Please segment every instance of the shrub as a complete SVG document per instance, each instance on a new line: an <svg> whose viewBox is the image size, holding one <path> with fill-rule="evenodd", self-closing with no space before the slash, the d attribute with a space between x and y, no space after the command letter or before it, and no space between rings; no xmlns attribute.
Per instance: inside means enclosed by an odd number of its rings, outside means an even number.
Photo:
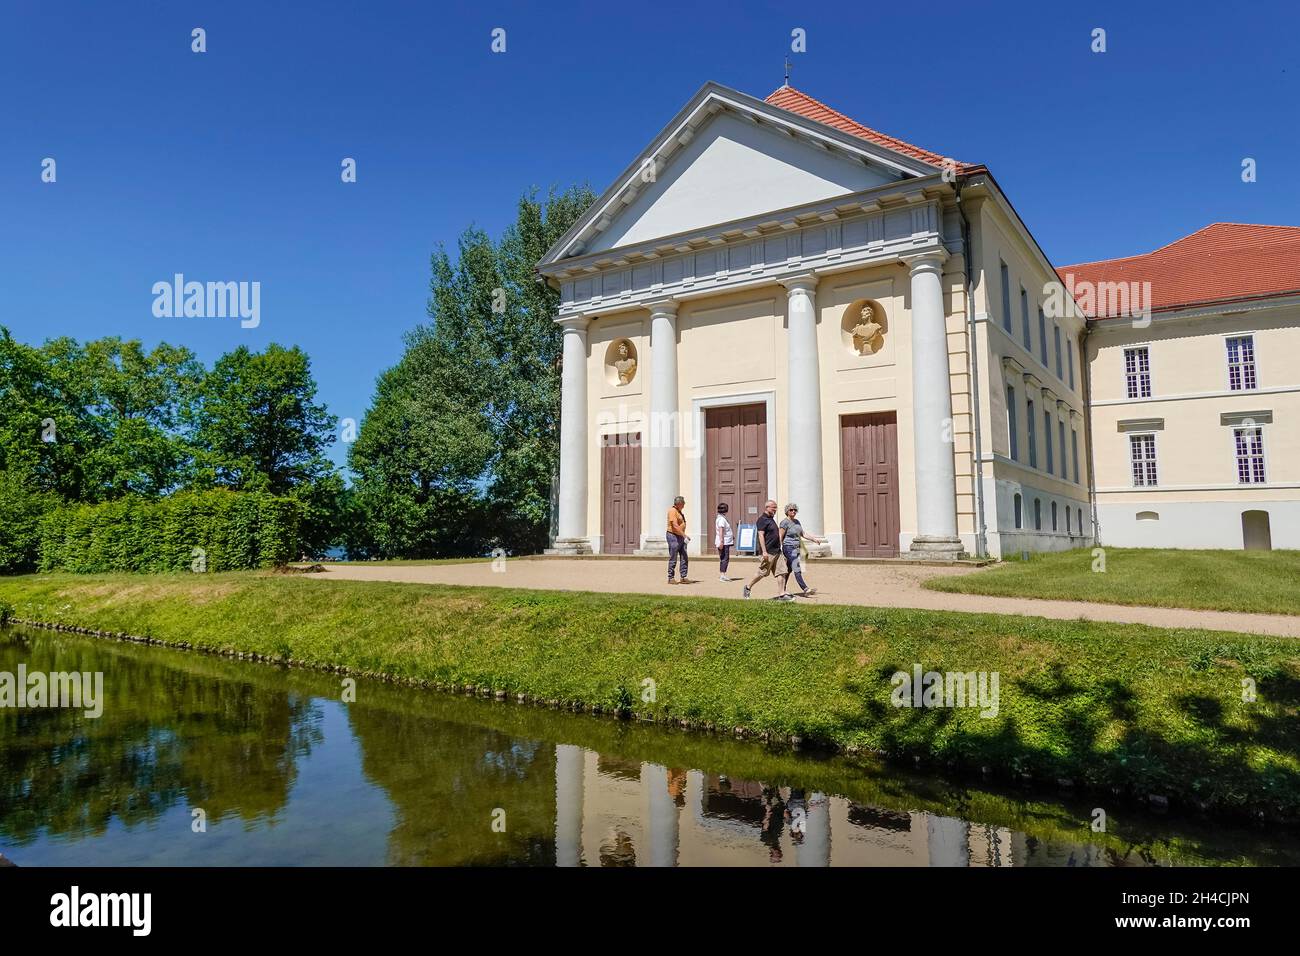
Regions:
<svg viewBox="0 0 1300 956"><path fill-rule="evenodd" d="M199 492L182 492L157 500L128 497L96 505L65 505L47 513L40 522L40 570L85 573L124 571L153 572L195 570L195 562L201 560L204 571L240 570L282 564L297 557L302 506L295 500L263 493L214 490Z"/></svg>
<svg viewBox="0 0 1300 956"><path fill-rule="evenodd" d="M35 569L39 559L40 527L41 517L56 506L58 500L54 495L39 491L21 475L3 470L0 474L0 573L24 573Z"/></svg>

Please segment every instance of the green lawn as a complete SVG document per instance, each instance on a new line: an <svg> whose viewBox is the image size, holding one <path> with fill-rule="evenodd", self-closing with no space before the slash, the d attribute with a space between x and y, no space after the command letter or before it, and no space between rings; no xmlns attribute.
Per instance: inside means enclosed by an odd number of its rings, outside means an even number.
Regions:
<svg viewBox="0 0 1300 956"><path fill-rule="evenodd" d="M1300 551L1244 551L1104 548L1105 573L1092 570L1096 559L1091 548L1031 555L1028 561L1012 560L970 575L930 579L925 586L933 590L988 595L1098 602L1116 604L1300 615Z"/></svg>
<svg viewBox="0 0 1300 956"><path fill-rule="evenodd" d="M415 680L483 686L536 697L763 732L963 766L1124 788L1141 797L1153 792L1217 808L1300 819L1300 644L1286 639L1090 622L907 610L365 582L334 582L256 572L198 575L38 575L0 579L0 598L19 619L72 624L218 650L237 650ZM1000 684L998 714L985 719L973 708L902 709L891 704L891 675L919 663L927 670L997 672ZM1242 678L1254 680L1258 700L1243 702ZM655 683L655 700L643 701L646 678Z"/></svg>

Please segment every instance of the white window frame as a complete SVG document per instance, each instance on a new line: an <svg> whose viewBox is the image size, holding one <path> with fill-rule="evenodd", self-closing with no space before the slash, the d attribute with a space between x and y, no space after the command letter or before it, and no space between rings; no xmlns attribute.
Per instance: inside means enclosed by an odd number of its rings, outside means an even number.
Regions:
<svg viewBox="0 0 1300 956"><path fill-rule="evenodd" d="M1036 408L1033 399L1026 396L1027 406L1027 442L1029 451L1028 466L1037 470L1038 465L1037 442L1037 429L1034 419Z"/></svg>
<svg viewBox="0 0 1300 956"><path fill-rule="evenodd" d="M1233 468L1236 479L1236 483L1240 486L1260 487L1268 485L1269 465L1267 450L1268 444L1265 433L1265 425L1258 422L1252 425L1238 423L1229 427ZM1262 480L1240 481L1240 458L1237 447L1237 431L1254 430L1259 432L1260 450L1259 457L1263 474ZM1255 456L1247 455L1248 460Z"/></svg>
<svg viewBox="0 0 1300 956"><path fill-rule="evenodd" d="M1056 376L1058 380L1064 381L1063 366L1063 358L1061 348L1062 341L1060 325L1056 321L1053 324L1053 333L1055 356L1055 363L1054 368Z"/></svg>
<svg viewBox="0 0 1300 956"><path fill-rule="evenodd" d="M1015 385L1006 385L1007 393L1007 422L1009 442L1008 452L1011 460L1019 462L1019 442L1016 403L1016 394Z"/></svg>
<svg viewBox="0 0 1300 956"><path fill-rule="evenodd" d="M1047 327L1045 314L1043 309L1040 304L1037 310L1038 318L1038 325L1040 341L1039 356L1041 365L1046 369L1048 368L1048 360L1046 331Z"/></svg>
<svg viewBox="0 0 1300 956"><path fill-rule="evenodd" d="M1021 320L1024 350L1032 357L1034 355L1030 321L1028 292L1024 286L1020 284Z"/></svg>
<svg viewBox="0 0 1300 956"><path fill-rule="evenodd" d="M1122 371L1124 383L1125 399L1129 401L1145 401L1155 397L1153 366L1150 344L1136 344L1123 347L1122 354ZM1129 352L1135 352L1141 350L1146 351L1147 363L1148 395L1140 395L1140 371L1133 373L1138 376L1139 388L1139 393L1136 397L1129 395L1128 384L1129 371L1127 357Z"/></svg>
<svg viewBox="0 0 1300 956"><path fill-rule="evenodd" d="M1129 447L1129 472L1131 485L1135 488L1144 488L1159 487L1159 450L1157 436L1154 431L1146 432L1138 432L1126 433L1126 437ZM1140 459L1144 462L1149 462L1154 465L1155 477L1152 481L1137 482L1134 472L1134 466L1136 462L1133 456L1134 439L1149 438L1151 442L1151 457ZM1144 478L1146 470L1144 468Z"/></svg>
<svg viewBox="0 0 1300 956"><path fill-rule="evenodd" d="M1255 333L1250 332L1228 334L1223 336L1225 365L1225 387L1230 393L1243 392L1254 392L1259 390L1259 374L1258 351ZM1229 341L1244 339L1250 340L1251 359L1250 366L1255 379L1253 387L1244 386L1245 377L1243 373L1243 387L1234 389L1232 385L1232 365L1229 348Z"/></svg>
<svg viewBox="0 0 1300 956"><path fill-rule="evenodd" d="M1005 262L999 259L1000 277L1002 286L1003 328L1009 336L1013 336L1013 326L1010 277L1009 268Z"/></svg>

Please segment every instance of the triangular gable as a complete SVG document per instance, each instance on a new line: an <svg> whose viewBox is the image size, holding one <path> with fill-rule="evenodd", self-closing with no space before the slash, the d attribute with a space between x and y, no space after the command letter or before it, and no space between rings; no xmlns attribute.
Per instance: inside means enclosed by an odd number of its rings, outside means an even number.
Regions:
<svg viewBox="0 0 1300 956"><path fill-rule="evenodd" d="M587 252L597 252L747 218L765 212L799 206L894 182L904 177L902 172L868 164L844 153L837 154L769 126L757 124L730 111L720 111L707 120L665 168L633 198L587 246Z"/></svg>
<svg viewBox="0 0 1300 956"><path fill-rule="evenodd" d="M715 84L708 82L542 259L541 267L577 255L632 245L681 232L854 192L901 179L934 175L940 168L933 162Z"/></svg>

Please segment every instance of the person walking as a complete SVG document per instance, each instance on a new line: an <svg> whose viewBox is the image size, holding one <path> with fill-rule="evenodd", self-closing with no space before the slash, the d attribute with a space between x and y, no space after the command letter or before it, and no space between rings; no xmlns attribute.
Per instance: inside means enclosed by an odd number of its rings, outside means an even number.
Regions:
<svg viewBox="0 0 1300 956"><path fill-rule="evenodd" d="M715 520L715 546L718 550L719 560L720 581L726 583L730 582L727 572L729 564L730 551L734 544L734 535L732 527L726 517L730 506L725 502L720 502L717 507L717 516Z"/></svg>
<svg viewBox="0 0 1300 956"><path fill-rule="evenodd" d="M743 598L749 598L753 587L770 574L776 575L781 553L781 530L774 518L778 504L773 500L768 500L765 505L764 512L756 524L756 535L761 557L758 574L744 586ZM786 593L784 578L777 600L793 600L794 596Z"/></svg>
<svg viewBox="0 0 1300 956"><path fill-rule="evenodd" d="M801 590L801 597L811 597L817 591L808 587L802 574L802 560L805 550L802 539L806 539L825 544L825 540L805 530L798 519L798 504L788 503L785 510L785 517L780 523L782 551L787 565L787 573L782 579L784 593L789 577L792 572Z"/></svg>
<svg viewBox="0 0 1300 956"><path fill-rule="evenodd" d="M684 515L685 498L677 496L667 513L667 529L666 534L669 552L668 575L668 584L674 584L674 573L680 556L680 584L688 583L688 566L687 545L690 539L686 532L686 523Z"/></svg>

